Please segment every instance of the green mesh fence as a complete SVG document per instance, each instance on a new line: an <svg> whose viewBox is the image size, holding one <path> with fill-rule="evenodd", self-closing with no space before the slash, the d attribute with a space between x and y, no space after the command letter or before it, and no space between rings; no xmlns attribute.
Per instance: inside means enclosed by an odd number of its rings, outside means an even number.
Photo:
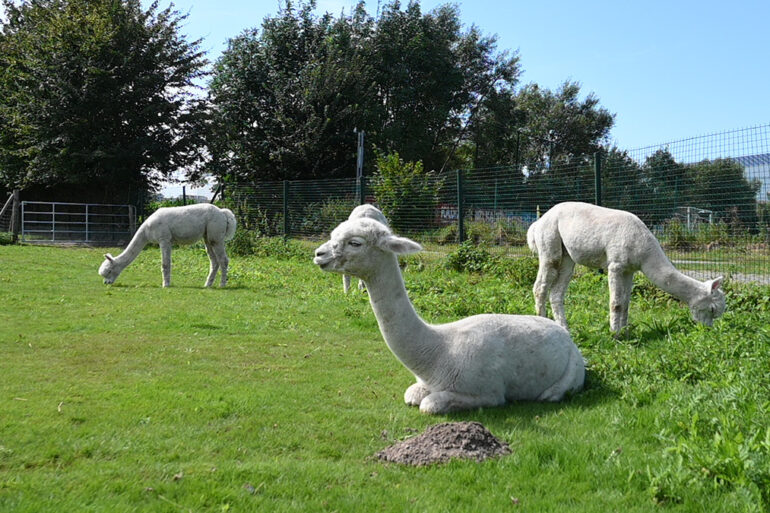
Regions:
<svg viewBox="0 0 770 513"><path fill-rule="evenodd" d="M526 254L526 231L530 224L555 204L566 201L582 201L633 212L641 218L660 241L676 266L702 277L720 274L743 280L770 282L770 125L688 139L629 151L615 149L588 156L571 156L568 163L554 161L550 165L530 168L525 165L455 171L440 175L428 174L393 184L371 177L360 183L354 179L272 182L227 186L225 200L239 218L241 227L265 235L282 235L321 240L361 202L373 203L384 211L395 232L415 238L432 250L450 250L463 239L485 244L512 255Z"/></svg>

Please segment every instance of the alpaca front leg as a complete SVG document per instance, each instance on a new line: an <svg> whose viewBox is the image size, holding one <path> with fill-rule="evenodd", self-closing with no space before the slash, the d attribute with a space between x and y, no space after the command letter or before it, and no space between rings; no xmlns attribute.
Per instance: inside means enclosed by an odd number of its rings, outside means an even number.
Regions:
<svg viewBox="0 0 770 513"><path fill-rule="evenodd" d="M504 398L497 399L490 397L471 396L451 391L441 391L431 393L424 398L420 404L420 412L430 414L443 414L463 410L474 409L489 406L498 406L504 404Z"/></svg>
<svg viewBox="0 0 770 513"><path fill-rule="evenodd" d="M426 387L422 381L418 379L416 383L412 385L405 391L404 398L406 404L412 406L419 406L425 397L430 394L430 390Z"/></svg>
<svg viewBox="0 0 770 513"><path fill-rule="evenodd" d="M172 265L171 256L172 244L169 242L159 242L160 247L161 251L162 261L162 267L163 287L169 287L171 280L171 269Z"/></svg>
<svg viewBox="0 0 770 513"><path fill-rule="evenodd" d="M343 274L342 278L343 282L343 292L347 294L350 288L351 280L351 276L346 274Z"/></svg>

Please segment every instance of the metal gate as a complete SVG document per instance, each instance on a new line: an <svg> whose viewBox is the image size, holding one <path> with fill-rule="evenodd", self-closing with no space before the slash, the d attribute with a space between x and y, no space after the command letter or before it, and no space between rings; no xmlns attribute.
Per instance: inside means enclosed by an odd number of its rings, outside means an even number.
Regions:
<svg viewBox="0 0 770 513"><path fill-rule="evenodd" d="M133 205L96 204L22 201L21 206L21 241L26 242L107 244L121 245L130 240L136 230L136 211Z"/></svg>

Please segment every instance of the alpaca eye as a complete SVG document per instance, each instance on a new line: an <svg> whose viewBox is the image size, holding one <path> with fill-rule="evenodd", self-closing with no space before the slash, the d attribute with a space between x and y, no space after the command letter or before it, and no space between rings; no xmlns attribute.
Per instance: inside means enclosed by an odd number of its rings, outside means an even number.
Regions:
<svg viewBox="0 0 770 513"><path fill-rule="evenodd" d="M360 242L355 240L351 240L347 243L351 246L355 247L359 247L363 244Z"/></svg>

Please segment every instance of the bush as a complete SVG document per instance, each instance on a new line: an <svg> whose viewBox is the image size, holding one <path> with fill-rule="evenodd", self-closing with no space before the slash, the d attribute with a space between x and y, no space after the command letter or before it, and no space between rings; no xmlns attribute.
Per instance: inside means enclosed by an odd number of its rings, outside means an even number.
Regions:
<svg viewBox="0 0 770 513"><path fill-rule="evenodd" d="M234 238L228 242L228 250L230 254L240 256L246 256L254 254L254 241L256 237L256 233L245 229L237 229Z"/></svg>
<svg viewBox="0 0 770 513"><path fill-rule="evenodd" d="M688 227L678 219L674 218L667 221L664 226L663 233L663 238L667 247L674 249L679 249L683 250L690 249L693 245L694 241L694 237L687 228Z"/></svg>
<svg viewBox="0 0 770 513"><path fill-rule="evenodd" d="M484 221L470 221L465 224L467 239L478 244L484 243L490 245L522 245L526 243L526 229L522 223L518 221L499 220L492 223ZM456 222L439 229L436 233L434 239L438 244L449 244L457 242L458 238L458 226Z"/></svg>
<svg viewBox="0 0 770 513"><path fill-rule="evenodd" d="M355 205L355 201L342 199L329 199L325 201L306 204L301 215L300 230L304 233L318 234L321 233L328 233L340 223L347 219Z"/></svg>
<svg viewBox="0 0 770 513"><path fill-rule="evenodd" d="M228 252L233 255L244 256L275 257L283 259L305 259L309 260L312 256L309 251L297 241L290 240L286 240L282 237L265 237L261 236L256 232L245 230L238 230L234 238L228 242Z"/></svg>
<svg viewBox="0 0 770 513"><path fill-rule="evenodd" d="M446 264L448 268L456 271L479 272L486 270L492 266L494 262L494 258L485 247L477 245L471 241L466 241L461 244L457 250L448 254Z"/></svg>
<svg viewBox="0 0 770 513"><path fill-rule="evenodd" d="M493 270L498 275L503 276L513 282L520 284L526 284L530 286L534 283L537 277L538 269L538 259L533 256L526 256L517 258L500 258Z"/></svg>
<svg viewBox="0 0 770 513"><path fill-rule="evenodd" d="M291 239L287 240L281 237L258 237L254 239L253 254L260 257L273 257L288 260L300 260L310 262L312 255L312 251L305 247L300 243Z"/></svg>
<svg viewBox="0 0 770 513"><path fill-rule="evenodd" d="M438 203L438 190L442 188L443 180L439 179L436 173L424 170L422 162L404 162L397 152L389 155L377 157L377 170L371 180L371 186L378 204L383 212L390 222L395 231L408 231L418 226L423 228L432 224Z"/></svg>
<svg viewBox="0 0 770 513"><path fill-rule="evenodd" d="M14 243L14 238L13 233L9 232L0 232L0 245L9 245Z"/></svg>
<svg viewBox="0 0 770 513"><path fill-rule="evenodd" d="M175 199L166 199L159 201L155 201L147 203L145 207L144 216L144 220L160 208L181 206L185 206L182 198L177 198Z"/></svg>

